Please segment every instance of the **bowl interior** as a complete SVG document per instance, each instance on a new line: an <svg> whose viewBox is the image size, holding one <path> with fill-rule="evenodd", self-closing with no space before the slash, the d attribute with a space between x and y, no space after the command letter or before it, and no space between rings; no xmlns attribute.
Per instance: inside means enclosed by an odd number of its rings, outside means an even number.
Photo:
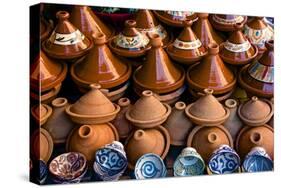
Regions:
<svg viewBox="0 0 281 188"><path fill-rule="evenodd" d="M175 165L174 169L175 173L179 175L180 176L199 175L202 174L204 170L205 166L205 165L202 159L198 158L199 157L188 155L190 156L185 156L178 159L179 163L178 165ZM179 170L180 169L182 170Z"/></svg>
<svg viewBox="0 0 281 188"><path fill-rule="evenodd" d="M240 159L238 155L234 153L230 152L222 152L224 153L219 153L211 157L211 158L208 164L209 168L213 174L225 174L235 172L239 167L240 163Z"/></svg>

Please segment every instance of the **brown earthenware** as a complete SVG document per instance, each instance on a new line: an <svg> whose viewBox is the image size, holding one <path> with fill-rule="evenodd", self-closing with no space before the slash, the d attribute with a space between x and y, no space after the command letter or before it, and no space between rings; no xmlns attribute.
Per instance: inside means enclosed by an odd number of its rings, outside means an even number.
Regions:
<svg viewBox="0 0 281 188"><path fill-rule="evenodd" d="M58 11L56 15L58 19L58 23L50 37L45 41L43 42L42 46L44 51L50 56L57 59L72 59L80 57L86 54L91 48L93 44L91 40L88 38L82 33L74 26L68 21L69 15L69 13L65 11Z"/></svg>
<svg viewBox="0 0 281 188"><path fill-rule="evenodd" d="M157 127L143 130L139 129L133 132L127 139L125 143L125 150L127 155L128 161L128 165L129 169L134 169L135 164L138 159L143 155L149 153L153 153L158 155L163 159L165 158L167 154L170 147L170 137L168 132L164 127L160 126Z"/></svg>
<svg viewBox="0 0 281 188"><path fill-rule="evenodd" d="M95 154L96 150L102 147L107 144L109 144L116 140L118 141L119 139L118 133L114 126L110 123L103 123L105 124L83 125L78 128L73 130L70 134L67 140L66 146L66 150L69 151L75 152L79 152L85 155L87 160L87 161L92 162L94 159Z"/></svg>
<svg viewBox="0 0 281 188"><path fill-rule="evenodd" d="M164 124L164 127L168 130L171 140L171 145L182 146L184 146L186 142L187 137L191 130L193 126L192 122L186 116L184 111L186 107L185 103L181 101L178 101L173 108L171 113L168 118Z"/></svg>
<svg viewBox="0 0 281 188"><path fill-rule="evenodd" d="M270 120L270 121L266 123L273 128L274 128L274 113ZM272 97L270 101L274 107L274 98Z"/></svg>
<svg viewBox="0 0 281 188"><path fill-rule="evenodd" d="M48 38L51 33L51 30L52 32L54 26L52 21L51 20L47 21L43 16L42 14L40 17L40 41L42 42L44 41Z"/></svg>
<svg viewBox="0 0 281 188"><path fill-rule="evenodd" d="M41 103L48 104L54 99L55 99L61 88L62 84L58 84L58 85L51 89L47 91L43 92L39 92L39 90L34 92L31 89L30 94L31 98L37 101L40 101ZM42 95L39 95L40 94Z"/></svg>
<svg viewBox="0 0 281 188"><path fill-rule="evenodd" d="M67 107L66 108L66 112L70 117L73 122L80 124L94 124L105 123L110 121L114 119L119 111L120 111L120 107L112 102L99 90L101 86L98 84L91 84L91 90L84 95L77 101L73 104Z"/></svg>
<svg viewBox="0 0 281 188"><path fill-rule="evenodd" d="M40 105L36 105L31 108L31 113L36 122L39 123L40 126L46 123L46 122L51 115L53 110L52 109L49 105L45 104L38 104Z"/></svg>
<svg viewBox="0 0 281 188"><path fill-rule="evenodd" d="M223 31L234 31L235 29L235 24L238 23L245 24L247 21L247 16L235 15L228 15L216 14L212 14L214 15L210 15L210 21L213 27L218 30Z"/></svg>
<svg viewBox="0 0 281 188"><path fill-rule="evenodd" d="M229 147L233 147L233 141L231 136L227 129L221 125L218 125L214 126L196 126L191 132L188 137L187 142L187 146L195 148L200 155L201 155L205 162L208 162L214 150L215 150L221 145L225 144L231 146Z"/></svg>

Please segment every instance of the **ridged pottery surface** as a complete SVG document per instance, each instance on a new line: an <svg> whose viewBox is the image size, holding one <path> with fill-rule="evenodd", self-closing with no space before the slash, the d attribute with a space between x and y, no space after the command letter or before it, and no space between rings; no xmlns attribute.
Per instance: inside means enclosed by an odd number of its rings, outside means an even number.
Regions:
<svg viewBox="0 0 281 188"><path fill-rule="evenodd" d="M52 113L52 109L49 105L45 104L38 104L40 105L36 105L31 108L31 113L36 122L41 126L46 123L46 122L51 115Z"/></svg>
<svg viewBox="0 0 281 188"><path fill-rule="evenodd" d="M170 26L177 27L183 27L184 25L183 21L184 22L186 20L192 20L194 23L197 19L197 14L193 12L189 11L153 11L154 13L160 21Z"/></svg>
<svg viewBox="0 0 281 188"><path fill-rule="evenodd" d="M214 14L210 16L210 21L213 27L218 30L221 31L234 31L235 29L235 24L239 23L242 24L246 23L247 21L247 16L235 15L226 15L218 14Z"/></svg>

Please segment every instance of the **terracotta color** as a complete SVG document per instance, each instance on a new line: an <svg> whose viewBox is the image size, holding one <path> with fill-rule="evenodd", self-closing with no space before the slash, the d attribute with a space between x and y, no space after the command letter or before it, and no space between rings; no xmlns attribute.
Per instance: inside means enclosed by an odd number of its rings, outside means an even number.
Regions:
<svg viewBox="0 0 281 188"><path fill-rule="evenodd" d="M171 144L173 145L180 146L184 146L186 142L187 137L191 130L193 126L192 122L189 120L185 114L185 111L184 111L186 107L185 103L181 101L179 101L174 106L170 115L164 124L165 127L168 131L170 135L171 139Z"/></svg>
<svg viewBox="0 0 281 188"><path fill-rule="evenodd" d="M257 97L262 97L269 98L273 97L274 89L274 41L270 41L266 42L266 47L268 50L263 54L262 58L257 61L256 61L249 65L244 66L240 71L238 76L238 80L241 87L245 89L249 94L259 96Z"/></svg>
<svg viewBox="0 0 281 188"><path fill-rule="evenodd" d="M242 159L248 154L253 147L258 146L263 147L272 159L274 159L274 132L273 128L265 124L265 125L254 127L249 126L245 126L240 132L237 138L236 143L236 150L241 158Z"/></svg>
<svg viewBox="0 0 281 188"><path fill-rule="evenodd" d="M36 105L31 108L31 113L36 122L39 123L40 126L46 123L46 122L52 113L52 109L49 105L45 104L38 104L40 105Z"/></svg>
<svg viewBox="0 0 281 188"><path fill-rule="evenodd" d="M46 124L43 125L43 128L47 130L50 134L52 136L53 140L54 143L57 144L65 143L68 135L70 132L74 127L74 123L71 122L71 121L65 112L66 107L70 105L69 104L66 98L57 98L52 101L53 111L52 115L51 115L46 123Z"/></svg>
<svg viewBox="0 0 281 188"><path fill-rule="evenodd" d="M229 147L233 147L233 143L232 138L230 134L226 128L221 125L218 125L214 126L196 126L191 132L187 140L187 146L195 148L200 155L201 155L205 162L208 162L214 150L218 148L221 145L225 144L231 146Z"/></svg>
<svg viewBox="0 0 281 188"><path fill-rule="evenodd" d="M39 93L38 91L40 90L33 92L31 89L30 94L31 98L37 101L40 101L41 103L48 104L54 99L55 99L61 88L62 84L60 84L51 89L47 91ZM42 94L40 95L37 94Z"/></svg>
<svg viewBox="0 0 281 188"><path fill-rule="evenodd" d="M167 47L167 51L171 58L174 60L184 64L189 64L194 63L202 59L202 57L206 55L207 51L191 28L193 22L190 20L186 21L184 21L184 29L176 39L173 44L171 44Z"/></svg>
<svg viewBox="0 0 281 188"><path fill-rule="evenodd" d="M72 59L80 57L84 55L90 50L92 46L92 42L89 38L85 37L83 33L82 33L74 26L68 21L69 15L69 13L65 11L58 11L56 15L58 19L58 23L50 37L42 44L43 50L50 56L54 58L61 59Z"/></svg>
<svg viewBox="0 0 281 188"><path fill-rule="evenodd" d="M192 20L194 23L197 19L197 14L192 12L186 11L153 11L154 13L160 21L170 26L177 27L183 27L184 25L183 21L186 20ZM191 15L181 15L179 15L183 13L186 13ZM172 14L178 14L177 16Z"/></svg>
<svg viewBox="0 0 281 188"><path fill-rule="evenodd" d="M91 90L84 95L77 101L73 104L67 107L65 112L69 115L73 122L80 124L94 124L105 123L110 121L114 119L119 111L120 111L120 107L112 102L99 90L101 86L98 84L91 84Z"/></svg>
<svg viewBox="0 0 281 188"><path fill-rule="evenodd" d="M167 118L171 112L171 108L168 104L164 103L162 103L154 96L152 91L147 90L142 92L142 96L131 108L130 107L126 113L126 117L133 125L138 127L141 128L151 128L162 124Z"/></svg>
<svg viewBox="0 0 281 188"><path fill-rule="evenodd" d="M185 110L186 115L188 116L193 123L200 125L208 126L217 125L224 123L229 116L230 112L229 109L223 107L223 105L219 103L217 99L212 95L213 91L214 90L208 89L204 89L205 95L199 98L198 100L191 104L189 104Z"/></svg>
<svg viewBox="0 0 281 188"><path fill-rule="evenodd" d="M165 158L167 154L170 147L170 137L168 132L164 127L160 126L157 127L152 129L147 129L143 130L139 129L132 133L127 139L125 145L125 150L127 155L128 161L128 166L130 169L134 169L135 164L138 159L143 155L149 153L153 153L158 155L163 159Z"/></svg>
<svg viewBox="0 0 281 188"><path fill-rule="evenodd" d="M47 21L41 14L40 19L40 41L42 42L46 40L49 36L50 35L53 28L53 22L51 20Z"/></svg>
<svg viewBox="0 0 281 188"><path fill-rule="evenodd" d="M114 126L110 123L103 123L105 124L83 125L78 128L73 130L70 134L67 140L66 146L66 150L69 151L75 152L79 152L85 155L88 162L93 162L96 150L104 146L104 145L112 143L112 142L117 140L118 142L119 138L118 133Z"/></svg>
<svg viewBox="0 0 281 188"><path fill-rule="evenodd" d="M223 31L233 31L235 30L235 26L233 26L237 23L245 24L247 21L247 16L233 15L232 15L214 14L210 16L210 21L213 27L218 30Z"/></svg>
<svg viewBox="0 0 281 188"><path fill-rule="evenodd" d="M238 110L238 114L241 119L246 125L253 126L259 126L264 124L268 122L272 116L273 114L273 107L272 103L268 100L264 99L259 99L255 96L253 96L252 99L240 105Z"/></svg>
<svg viewBox="0 0 281 188"><path fill-rule="evenodd" d="M273 128L274 128L274 113L270 120L270 121L266 123ZM274 107L274 98L272 97L270 101Z"/></svg>

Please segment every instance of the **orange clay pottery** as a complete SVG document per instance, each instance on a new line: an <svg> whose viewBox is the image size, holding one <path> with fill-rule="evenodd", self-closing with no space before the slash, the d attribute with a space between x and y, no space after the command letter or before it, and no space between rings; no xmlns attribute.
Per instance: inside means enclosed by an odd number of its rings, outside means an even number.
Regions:
<svg viewBox="0 0 281 188"><path fill-rule="evenodd" d="M142 92L142 97L139 99L137 101L126 113L126 118L135 126L141 128L150 128L161 125L162 123L166 121L167 117L169 116L171 112L171 108L168 104L164 103L162 103L154 96L152 91L147 90Z"/></svg>
<svg viewBox="0 0 281 188"><path fill-rule="evenodd" d="M221 125L217 125L215 126L196 126L191 132L188 137L187 142L187 146L195 148L200 155L201 155L205 162L208 162L214 150L218 149L222 144L228 145L233 148L233 141L231 136L227 129Z"/></svg>
<svg viewBox="0 0 281 188"><path fill-rule="evenodd" d="M104 146L104 145L112 143L114 141L119 140L119 137L117 131L114 126L110 123L102 123L104 124L83 125L80 127L73 130L70 134L67 140L66 146L66 150L70 152L79 152L85 155L87 161L92 162L93 162L96 150Z"/></svg>
<svg viewBox="0 0 281 188"><path fill-rule="evenodd" d="M243 65L249 63L256 57L258 53L258 49L255 45L251 44L247 38L243 35L242 29L244 25L240 23L238 23L234 25L234 26L236 30L232 32L230 36L225 42L220 45L220 57L227 63L234 65Z"/></svg>
<svg viewBox="0 0 281 188"><path fill-rule="evenodd" d="M230 113L229 109L224 107L223 105L219 103L217 99L212 95L213 91L212 89L204 89L205 95L199 98L198 100L191 104L189 104L185 110L186 115L189 117L192 122L198 125L210 126L215 125L219 125L225 122L228 117L229 117Z"/></svg>
<svg viewBox="0 0 281 188"><path fill-rule="evenodd" d="M274 113L270 120L270 121L266 123L273 128L274 128ZM273 96L270 100L273 106L274 106L274 99Z"/></svg>
<svg viewBox="0 0 281 188"><path fill-rule="evenodd" d="M112 102L99 90L101 86L98 84L91 84L91 90L84 95L77 101L73 104L66 107L66 112L70 117L73 122L80 124L94 124L105 123L110 121L114 119L119 111L120 111L120 107Z"/></svg>
<svg viewBox="0 0 281 188"><path fill-rule="evenodd" d="M160 126L157 127L143 130L139 129L133 132L127 139L125 143L125 150L127 155L128 161L128 166L130 169L134 169L135 164L138 159L143 155L149 153L153 153L158 155L163 159L165 158L167 154L170 147L170 137L168 132L164 127Z"/></svg>
<svg viewBox="0 0 281 188"><path fill-rule="evenodd" d="M136 21L134 20L128 20L125 22L125 26L124 30L112 39L110 40L108 44L112 51L117 54L121 56L128 57L136 57L143 56L148 49L150 49L149 40L147 36L136 29Z"/></svg>
<svg viewBox="0 0 281 188"><path fill-rule="evenodd" d="M249 65L244 66L240 71L238 77L239 84L246 90L248 94L253 95L255 95L259 97L269 98L273 97L274 89L274 41L270 41L266 42L266 48L268 49L259 60L256 61Z"/></svg>
<svg viewBox="0 0 281 188"><path fill-rule="evenodd" d="M58 19L58 23L50 37L47 40L43 42L42 46L44 51L50 56L57 59L74 59L80 57L84 55L89 51L92 46L92 41L88 38L82 33L73 25L68 21L69 15L69 13L65 11L58 11L56 15Z"/></svg>
<svg viewBox="0 0 281 188"><path fill-rule="evenodd" d="M38 104L40 105L36 105L31 108L31 113L34 119L37 123L39 123L40 126L46 123L46 122L51 115L53 110L52 109L49 105L45 104Z"/></svg>
<svg viewBox="0 0 281 188"><path fill-rule="evenodd" d="M236 150L239 155L242 159L249 153L252 148L257 146L262 147L264 148L271 158L272 159L274 159L274 132L273 128L265 124L265 125L254 127L249 126L245 126L240 132L236 140Z"/></svg>
<svg viewBox="0 0 281 188"><path fill-rule="evenodd" d="M273 115L273 105L271 102L271 101L264 99L259 99L255 96L253 96L252 99L240 105L238 110L238 114L241 119L246 125L253 126L258 126L262 125L266 123L270 120Z"/></svg>
<svg viewBox="0 0 281 188"><path fill-rule="evenodd" d="M232 31L236 30L235 27L236 23L238 23L245 24L247 21L247 16L235 15L228 15L218 14L214 14L210 16L210 21L213 27L218 30L221 31Z"/></svg>
<svg viewBox="0 0 281 188"><path fill-rule="evenodd" d="M186 105L184 102L180 101L176 103L175 104L171 113L166 121L165 120L164 126L168 131L171 138L171 145L180 146L184 146L186 142L187 137L191 130L193 126L192 122L186 116L184 111L186 107Z"/></svg>
<svg viewBox="0 0 281 188"><path fill-rule="evenodd" d="M53 139L54 144L61 144L66 142L67 137L72 129L74 128L74 124L69 118L65 112L66 107L70 105L69 104L66 98L57 98L52 101L53 111L53 112L47 121L46 124L43 125L43 128L49 132Z"/></svg>
<svg viewBox="0 0 281 188"><path fill-rule="evenodd" d="M44 15L40 15L40 41L42 42L48 38L51 33L51 32L53 28L53 22L51 20L47 21L43 16Z"/></svg>
<svg viewBox="0 0 281 188"><path fill-rule="evenodd" d="M184 64L189 64L194 63L202 59L202 57L206 55L207 51L195 34L192 30L191 26L193 22L190 20L186 21L184 21L184 28L180 35L176 38L174 42L167 47L167 51L171 58L174 60Z"/></svg>

